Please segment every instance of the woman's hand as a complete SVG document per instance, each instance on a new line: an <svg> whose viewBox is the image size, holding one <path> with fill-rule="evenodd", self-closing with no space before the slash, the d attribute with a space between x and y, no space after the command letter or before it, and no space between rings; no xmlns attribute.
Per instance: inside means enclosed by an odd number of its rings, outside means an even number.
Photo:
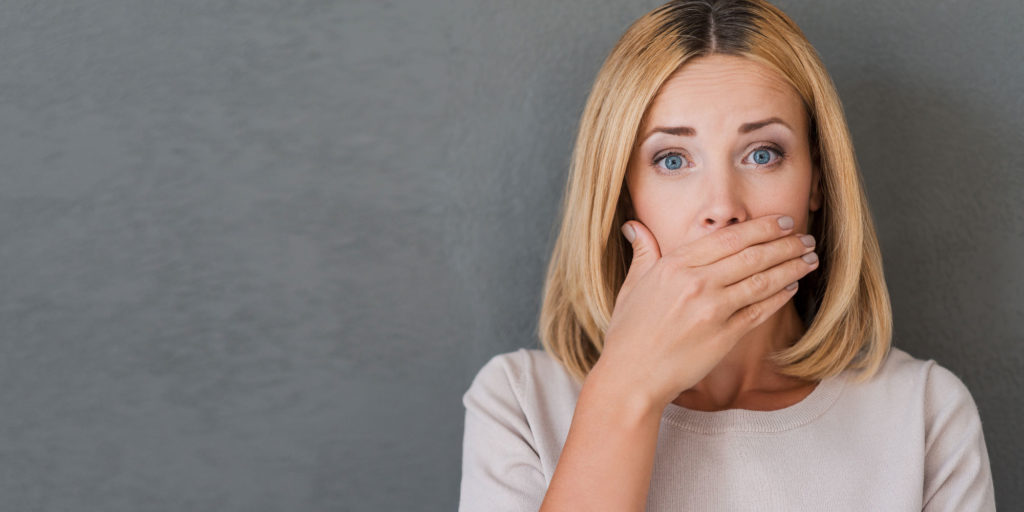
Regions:
<svg viewBox="0 0 1024 512"><path fill-rule="evenodd" d="M638 221L632 220L623 225L623 231L629 239L629 227L636 233L632 240L633 258L625 280L618 294L601 355L594 369L606 375L609 371L620 384L638 390L653 406L662 408L706 376L725 356L742 336L772 315L796 293L796 281L818 266L816 255L808 255L809 263L801 257L813 250L814 238L803 234L812 246L802 244L801 237L780 226L781 215L769 215L723 228L663 255L652 233ZM792 290L784 289L792 283Z"/></svg>

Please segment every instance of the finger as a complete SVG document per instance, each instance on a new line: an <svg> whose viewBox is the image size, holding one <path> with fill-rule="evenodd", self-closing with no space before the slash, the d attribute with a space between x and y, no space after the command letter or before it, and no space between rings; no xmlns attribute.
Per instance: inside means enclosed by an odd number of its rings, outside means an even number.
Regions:
<svg viewBox="0 0 1024 512"><path fill-rule="evenodd" d="M793 286L792 290L782 289L761 300L745 306L737 310L726 320L724 330L731 335L727 339L738 339L748 332L762 323L790 300L795 294L799 286L798 281L792 281Z"/></svg>
<svg viewBox="0 0 1024 512"><path fill-rule="evenodd" d="M659 245L650 230L639 221L631 220L623 224L622 229L623 234L632 245L632 260L622 287L631 286L633 282L648 271L661 256Z"/></svg>
<svg viewBox="0 0 1024 512"><path fill-rule="evenodd" d="M688 266L698 266L707 265L738 252L752 245L776 239L791 232L793 228L793 221L791 217L783 215L774 214L757 218L722 228L685 245L678 249ZM788 224L785 228L780 225L780 219L788 219Z"/></svg>
<svg viewBox="0 0 1024 512"><path fill-rule="evenodd" d="M722 259L712 265L713 271L708 273L712 282L722 287L734 284L756 273L763 271L814 250L815 241L813 236L806 234L792 234L771 241L750 246L737 253Z"/></svg>
<svg viewBox="0 0 1024 512"><path fill-rule="evenodd" d="M810 252L802 256L793 258L766 270L754 274L734 284L725 287L722 291L723 302L728 305L730 311L737 311L745 307L771 297L789 284L797 281L819 265L816 253Z"/></svg>

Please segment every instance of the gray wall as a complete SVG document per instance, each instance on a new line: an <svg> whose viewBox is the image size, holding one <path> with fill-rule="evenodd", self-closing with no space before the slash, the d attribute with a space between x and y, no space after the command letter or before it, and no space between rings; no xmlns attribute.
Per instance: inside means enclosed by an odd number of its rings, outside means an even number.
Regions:
<svg viewBox="0 0 1024 512"><path fill-rule="evenodd" d="M0 4L0 162L2 166L0 266L0 491L4 510L101 511L202 510L454 510L458 500L463 412L461 397L479 367L495 353L533 346L540 288L576 124L597 67L626 26L659 1L525 0L190 1L109 0L32 2L21 0ZM1024 143L1024 4L1018 1L787 1L778 4L798 22L822 55L843 97L880 235L896 318L895 344L921 358L934 358L964 379L980 406L1001 505L1021 502L1024 454L1019 436L1024 342L1024 219L1021 154Z"/></svg>

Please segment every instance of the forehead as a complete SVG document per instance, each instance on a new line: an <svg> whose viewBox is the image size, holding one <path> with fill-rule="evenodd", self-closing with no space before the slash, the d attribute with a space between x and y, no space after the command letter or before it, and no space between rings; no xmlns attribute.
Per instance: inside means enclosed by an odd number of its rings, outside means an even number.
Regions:
<svg viewBox="0 0 1024 512"><path fill-rule="evenodd" d="M777 115L796 127L800 125L804 115L803 103L795 89L774 70L760 63L744 57L729 55L712 55L689 60L665 82L652 102L645 118L644 127L658 125L683 123L691 126L712 121L738 125L753 120Z"/></svg>

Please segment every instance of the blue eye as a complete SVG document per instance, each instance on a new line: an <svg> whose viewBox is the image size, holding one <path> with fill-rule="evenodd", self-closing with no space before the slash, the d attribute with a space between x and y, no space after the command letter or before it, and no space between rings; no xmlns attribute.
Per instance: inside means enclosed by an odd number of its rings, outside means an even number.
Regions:
<svg viewBox="0 0 1024 512"><path fill-rule="evenodd" d="M666 161L667 171L677 171L683 167L685 159L680 153L674 152L669 152L655 158L652 163L657 166L662 161Z"/></svg>
<svg viewBox="0 0 1024 512"><path fill-rule="evenodd" d="M776 165L785 157L785 153L779 148L767 145L756 148L752 153L754 162L757 167L768 167ZM774 163L770 163L772 151L778 155Z"/></svg>

